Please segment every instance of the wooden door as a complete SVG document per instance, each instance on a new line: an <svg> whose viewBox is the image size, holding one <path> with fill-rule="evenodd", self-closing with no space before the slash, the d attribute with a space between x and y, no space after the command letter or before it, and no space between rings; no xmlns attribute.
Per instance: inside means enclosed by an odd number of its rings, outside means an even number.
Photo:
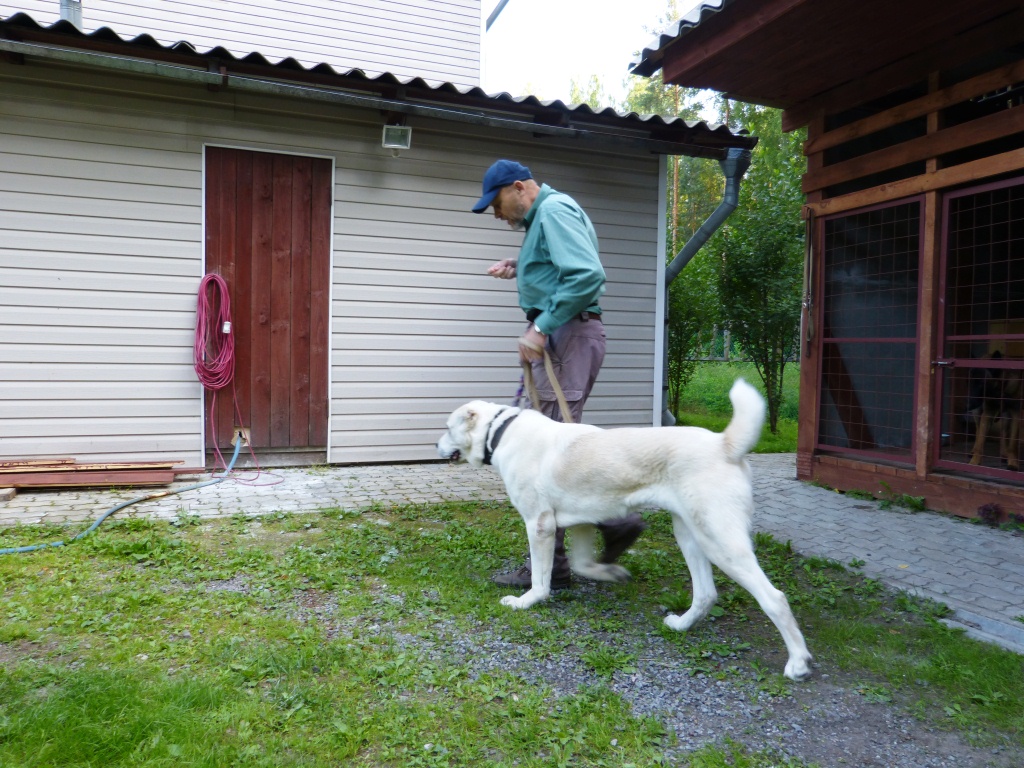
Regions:
<svg viewBox="0 0 1024 768"><path fill-rule="evenodd" d="M252 448L264 451L325 450L327 442L331 184L332 168L330 160L208 146L206 153L206 272L222 274L228 284L235 341L234 393L238 410L235 414L230 387L218 393L215 419L216 440L222 451L230 447L235 425L249 428Z"/></svg>

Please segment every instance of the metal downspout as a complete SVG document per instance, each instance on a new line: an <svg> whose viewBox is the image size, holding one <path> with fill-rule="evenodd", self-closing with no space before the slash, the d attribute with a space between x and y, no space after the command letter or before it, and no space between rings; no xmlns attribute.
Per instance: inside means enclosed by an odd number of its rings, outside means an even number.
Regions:
<svg viewBox="0 0 1024 768"><path fill-rule="evenodd" d="M488 17L486 21L485 32L488 31L497 19L500 14L509 1L510 0L500 0L500 1Z"/></svg>
<svg viewBox="0 0 1024 768"><path fill-rule="evenodd" d="M60 19L70 21L79 31L83 31L82 14L82 4L81 0L60 0Z"/></svg>
<svg viewBox="0 0 1024 768"><path fill-rule="evenodd" d="M672 282L738 205L740 181L751 163L751 150L733 147L727 150L726 157L719 162L726 180L725 190L722 200L716 209L685 244L666 269L665 282L665 329L663 351L662 426L673 426L677 421L667 407L668 395L668 334L669 288Z"/></svg>

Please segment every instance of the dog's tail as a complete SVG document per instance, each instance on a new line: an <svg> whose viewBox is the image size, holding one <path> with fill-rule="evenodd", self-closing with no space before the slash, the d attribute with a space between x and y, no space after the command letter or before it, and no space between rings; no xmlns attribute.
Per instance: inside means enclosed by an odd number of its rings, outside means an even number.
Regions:
<svg viewBox="0 0 1024 768"><path fill-rule="evenodd" d="M760 438L765 416L765 403L760 393L743 379L738 378L729 392L734 411L733 417L723 433L725 457L734 462L738 462L752 450Z"/></svg>

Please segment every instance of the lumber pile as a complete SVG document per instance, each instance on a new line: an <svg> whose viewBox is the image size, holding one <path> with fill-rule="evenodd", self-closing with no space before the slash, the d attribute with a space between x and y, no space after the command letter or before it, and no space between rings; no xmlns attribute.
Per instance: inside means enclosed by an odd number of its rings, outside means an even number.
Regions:
<svg viewBox="0 0 1024 768"><path fill-rule="evenodd" d="M0 460L0 488L89 488L119 486L142 487L162 486L172 483L178 474L191 474L197 472L196 468L178 467L184 462L137 462L79 463L73 458L50 459Z"/></svg>

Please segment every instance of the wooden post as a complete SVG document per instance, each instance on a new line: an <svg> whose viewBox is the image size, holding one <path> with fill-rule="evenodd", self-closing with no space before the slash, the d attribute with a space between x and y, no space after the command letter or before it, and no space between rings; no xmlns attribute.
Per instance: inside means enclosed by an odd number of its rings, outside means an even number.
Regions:
<svg viewBox="0 0 1024 768"><path fill-rule="evenodd" d="M814 218L810 218L806 233L809 259L805 264L805 291L801 320L799 410L797 452L797 479L808 480L813 478L812 461L816 444L820 404L819 375L820 359L817 334L819 287L817 283L820 272L820 253L817 247L820 222ZM808 141L822 135L825 125L824 113L819 113L808 124ZM808 171L820 169L822 162L822 153L818 152L807 157ZM817 191L808 196L808 202L821 202L821 192ZM805 208L805 215L811 216L810 210Z"/></svg>
<svg viewBox="0 0 1024 768"><path fill-rule="evenodd" d="M937 335L937 323L941 321L938 305L939 301L939 269L941 262L941 201L937 190L925 193L923 217L924 222L919 273L920 288L919 293L917 369L916 375L915 454L915 468L918 478L925 478L928 474L937 426L933 400L935 396L935 370L932 362L937 358L939 351L936 347Z"/></svg>
<svg viewBox="0 0 1024 768"><path fill-rule="evenodd" d="M915 455L915 470L918 477L923 479L928 475L933 450L936 430L939 426L935 421L937 417L934 407L936 370L932 364L940 352L936 347L937 325L940 320L938 302L941 239L941 202L938 192L933 190L924 194L923 231L919 269L918 343L916 372ZM941 130L942 124L939 109L927 113L927 132L931 134ZM939 72L932 72L928 79L928 93L936 93L941 87ZM941 168L938 157L926 159L926 174L933 174Z"/></svg>

